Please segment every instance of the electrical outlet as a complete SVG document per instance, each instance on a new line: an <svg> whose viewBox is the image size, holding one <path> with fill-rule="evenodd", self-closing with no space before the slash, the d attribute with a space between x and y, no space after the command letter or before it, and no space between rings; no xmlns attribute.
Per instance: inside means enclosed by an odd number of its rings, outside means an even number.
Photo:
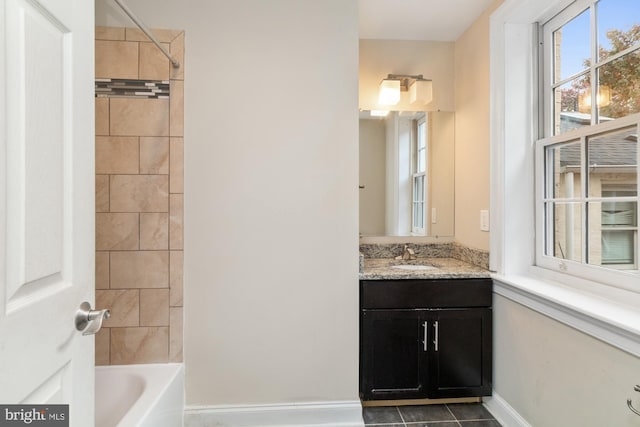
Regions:
<svg viewBox="0 0 640 427"><path fill-rule="evenodd" d="M487 210L481 210L480 213L480 230L483 231L489 231L489 211Z"/></svg>
<svg viewBox="0 0 640 427"><path fill-rule="evenodd" d="M437 223L436 214L436 208L432 208L431 211L431 222L432 224L436 224Z"/></svg>

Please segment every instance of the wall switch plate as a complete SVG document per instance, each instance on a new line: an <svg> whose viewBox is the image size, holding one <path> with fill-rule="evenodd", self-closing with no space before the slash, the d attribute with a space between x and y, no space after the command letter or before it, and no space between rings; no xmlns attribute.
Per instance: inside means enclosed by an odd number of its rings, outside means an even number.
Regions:
<svg viewBox="0 0 640 427"><path fill-rule="evenodd" d="M431 208L431 222L432 224L436 224L437 221L436 216L436 208Z"/></svg>
<svg viewBox="0 0 640 427"><path fill-rule="evenodd" d="M480 230L483 231L489 231L489 211L487 210L481 210L480 213Z"/></svg>

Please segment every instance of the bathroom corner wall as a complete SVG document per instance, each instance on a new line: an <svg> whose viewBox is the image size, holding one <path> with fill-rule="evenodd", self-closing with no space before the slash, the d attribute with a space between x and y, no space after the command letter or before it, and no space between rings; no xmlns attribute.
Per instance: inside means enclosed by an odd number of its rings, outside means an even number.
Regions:
<svg viewBox="0 0 640 427"><path fill-rule="evenodd" d="M455 164L455 241L463 246L488 251L490 233L480 230L479 222L480 210L490 209L490 99L489 74L490 70L489 57L489 25L491 13L501 4L503 0L495 0L481 15L459 38L455 43Z"/></svg>
<svg viewBox="0 0 640 427"><path fill-rule="evenodd" d="M110 308L111 316L96 337L96 365L177 362L182 362L183 275L183 126L184 32L172 30L153 30L154 35L182 65L175 70L159 49L137 28L96 27L95 55L96 79L152 80L170 82L170 98L99 97L95 98L96 135L96 308Z"/></svg>

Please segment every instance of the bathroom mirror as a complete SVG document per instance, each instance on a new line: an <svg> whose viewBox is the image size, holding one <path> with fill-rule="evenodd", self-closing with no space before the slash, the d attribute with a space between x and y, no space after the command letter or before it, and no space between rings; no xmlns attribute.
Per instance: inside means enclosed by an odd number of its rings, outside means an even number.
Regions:
<svg viewBox="0 0 640 427"><path fill-rule="evenodd" d="M359 123L359 168L360 233L361 237L380 236L418 236L441 237L454 236L454 112L410 112L392 111L384 117L375 116L369 111L361 111Z"/></svg>

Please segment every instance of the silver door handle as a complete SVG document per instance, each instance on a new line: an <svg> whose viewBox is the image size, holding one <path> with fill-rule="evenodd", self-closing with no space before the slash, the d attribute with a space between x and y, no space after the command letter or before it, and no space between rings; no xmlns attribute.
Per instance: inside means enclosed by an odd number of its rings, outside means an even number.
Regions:
<svg viewBox="0 0 640 427"><path fill-rule="evenodd" d="M110 309L96 310L92 310L90 303L85 301L80 306L75 315L75 325L77 330L82 332L82 335L92 335L97 333L101 329L103 320L110 318Z"/></svg>
<svg viewBox="0 0 640 427"><path fill-rule="evenodd" d="M428 351L428 340L427 336L428 332L428 323L426 320L423 324L423 331L424 329L423 338L423 351L426 352Z"/></svg>
<svg viewBox="0 0 640 427"><path fill-rule="evenodd" d="M434 321L434 339L433 344L434 342L434 351L438 352L439 342L439 328L438 321Z"/></svg>

